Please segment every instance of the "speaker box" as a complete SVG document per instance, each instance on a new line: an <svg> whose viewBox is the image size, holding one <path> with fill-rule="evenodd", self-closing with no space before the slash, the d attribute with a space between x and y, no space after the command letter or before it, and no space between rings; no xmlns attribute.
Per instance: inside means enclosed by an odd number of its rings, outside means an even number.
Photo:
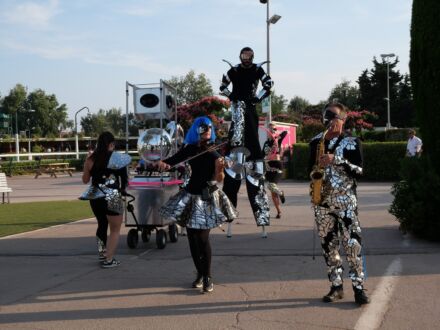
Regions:
<svg viewBox="0 0 440 330"><path fill-rule="evenodd" d="M163 83L162 87L134 88L134 111L136 116L139 120L154 119L169 119L175 107L175 98L172 89Z"/></svg>

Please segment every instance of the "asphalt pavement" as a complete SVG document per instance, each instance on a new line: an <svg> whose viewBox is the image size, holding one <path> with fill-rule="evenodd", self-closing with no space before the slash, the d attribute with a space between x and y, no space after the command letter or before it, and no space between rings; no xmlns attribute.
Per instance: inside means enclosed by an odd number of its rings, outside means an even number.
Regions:
<svg viewBox="0 0 440 330"><path fill-rule="evenodd" d="M321 301L329 286L317 236L313 232L313 217L308 196L308 183L287 181L280 184L286 196L281 219L272 218L267 239L262 238L251 213L244 186L239 195L239 218L233 223L233 237L228 239L221 229L212 230L211 237L213 255L212 266L214 293L201 294L198 289L191 289L190 285L195 275L186 237L180 236L178 243L169 243L163 251L156 248L154 233L149 243L142 243L135 249L128 249L126 242L127 227L123 229L117 254L122 263L117 269L100 269L95 251L96 220L88 219L0 239L0 329L254 329L437 329L440 322L440 309L437 304L440 293L440 245L416 239L399 231L398 224L387 210L392 200L390 183L361 183L358 190L367 274L366 287L373 303L362 307L355 305L349 282L345 275L345 298L337 303L327 304ZM7 179L14 190L11 202L63 199L75 199L84 189L78 173L72 177L51 178L15 177Z"/></svg>

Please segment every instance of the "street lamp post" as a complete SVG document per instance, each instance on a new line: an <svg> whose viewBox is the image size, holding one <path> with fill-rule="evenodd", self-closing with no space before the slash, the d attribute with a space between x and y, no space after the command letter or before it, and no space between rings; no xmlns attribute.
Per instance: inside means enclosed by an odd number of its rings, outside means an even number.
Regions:
<svg viewBox="0 0 440 330"><path fill-rule="evenodd" d="M77 117L78 113L85 109L87 109L88 113L90 113L90 112L89 108L85 106L78 110L75 114L75 145L76 155L76 159L79 159L79 142L78 138L77 121Z"/></svg>
<svg viewBox="0 0 440 330"><path fill-rule="evenodd" d="M387 120L386 129L391 129L390 114L390 94L389 77L390 79L389 72L389 59L395 57L395 54L393 53L389 53L391 54L381 54L381 56L384 62L386 59L387 69L387 99L386 97L387 103Z"/></svg>
<svg viewBox="0 0 440 330"><path fill-rule="evenodd" d="M19 144L19 140L18 123L18 113L20 108L17 108L16 112L15 129L16 130L15 135L16 153L17 157L16 158L17 162L20 162L20 158L19 153L20 155ZM35 112L35 110L31 109L29 109L28 112Z"/></svg>
<svg viewBox="0 0 440 330"><path fill-rule="evenodd" d="M267 73L270 77L270 24L275 24L281 17L282 16L276 14L272 16L269 19L269 4L270 0L260 0L260 3L265 4L266 4L266 39L267 46ZM272 121L271 99L271 95L268 98L268 123Z"/></svg>

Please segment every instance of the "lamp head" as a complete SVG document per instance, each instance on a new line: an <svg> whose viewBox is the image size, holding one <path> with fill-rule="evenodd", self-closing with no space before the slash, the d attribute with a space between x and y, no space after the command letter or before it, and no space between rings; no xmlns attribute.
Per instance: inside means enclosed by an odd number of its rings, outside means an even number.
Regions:
<svg viewBox="0 0 440 330"><path fill-rule="evenodd" d="M258 0L261 2L259 3L265 4L269 1L267 0Z"/></svg>
<svg viewBox="0 0 440 330"><path fill-rule="evenodd" d="M277 23L280 18L281 20L281 16L280 15L274 14L274 15L270 17L269 22L269 23L273 24Z"/></svg>

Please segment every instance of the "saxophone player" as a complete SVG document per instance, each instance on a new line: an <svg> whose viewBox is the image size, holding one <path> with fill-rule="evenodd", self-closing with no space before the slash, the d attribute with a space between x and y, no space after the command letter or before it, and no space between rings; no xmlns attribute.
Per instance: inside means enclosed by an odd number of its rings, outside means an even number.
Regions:
<svg viewBox="0 0 440 330"><path fill-rule="evenodd" d="M323 297L323 302L333 302L343 298L343 273L342 260L339 252L341 242L345 251L349 267L349 274L354 292L355 302L360 305L367 304L370 300L364 291L364 272L361 253L362 248L361 229L358 214L356 189L357 183L356 179L362 174L362 149L360 140L355 137L348 136L343 133L346 114L346 109L344 104L334 102L326 105L323 112L323 122L326 127L326 131L314 137L310 143L310 169L316 170L318 166L323 172L320 200L313 205L315 219L327 268L328 276L331 286L329 293ZM318 152L320 147L323 152Z"/></svg>

